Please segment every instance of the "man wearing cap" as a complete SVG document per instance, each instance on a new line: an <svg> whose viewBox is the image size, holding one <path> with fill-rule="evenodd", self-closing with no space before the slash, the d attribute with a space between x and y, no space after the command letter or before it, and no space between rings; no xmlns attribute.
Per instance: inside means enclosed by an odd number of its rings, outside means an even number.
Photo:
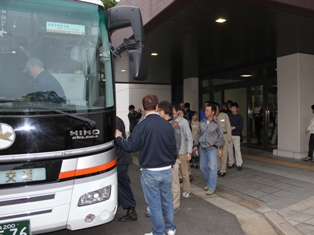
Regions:
<svg viewBox="0 0 314 235"><path fill-rule="evenodd" d="M43 64L40 60L40 59L32 57L28 59L25 69L24 68L23 73L30 73L30 75L34 78L33 83L33 92L37 92L41 91L42 92L52 91L56 92L57 95L62 98L65 98L65 94L63 89L57 80L48 72L44 69Z"/></svg>

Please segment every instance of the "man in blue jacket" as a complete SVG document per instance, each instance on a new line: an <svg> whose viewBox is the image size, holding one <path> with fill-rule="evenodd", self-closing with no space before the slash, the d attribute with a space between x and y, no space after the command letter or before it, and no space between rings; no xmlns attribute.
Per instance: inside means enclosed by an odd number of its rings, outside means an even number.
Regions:
<svg viewBox="0 0 314 235"><path fill-rule="evenodd" d="M151 94L143 97L142 102L143 109L146 115L143 120L138 123L131 134L127 139L123 138L121 132L116 129L116 141L119 146L126 151L133 152L139 151L139 164L141 168L141 182L145 198L150 210L150 217L153 223L152 232L144 234L147 235L162 235L166 233L169 235L174 235L176 231L176 226L174 222L174 211L171 191L173 174L172 171L172 167L175 163L177 156L176 142L173 129L170 123L159 116L158 111L158 96Z"/></svg>

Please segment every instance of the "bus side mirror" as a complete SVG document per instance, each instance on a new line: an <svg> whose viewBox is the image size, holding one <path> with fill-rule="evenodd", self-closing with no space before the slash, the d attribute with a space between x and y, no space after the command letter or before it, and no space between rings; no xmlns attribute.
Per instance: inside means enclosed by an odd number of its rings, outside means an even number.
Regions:
<svg viewBox="0 0 314 235"><path fill-rule="evenodd" d="M147 76L147 63L145 53L145 48L143 44L141 43L139 43L136 49L132 49L128 51L129 57L129 66L130 72L132 76L135 80L145 80Z"/></svg>
<svg viewBox="0 0 314 235"><path fill-rule="evenodd" d="M131 48L126 47L129 51L128 50L129 60L129 66L130 72L132 76L135 80L145 80L147 76L147 64L144 43L144 35L142 19L141 14L139 8L128 6L120 6L118 7L114 7L108 10L108 24L107 22L108 31L111 32L115 31L115 30L131 26L133 31L135 41L135 45Z"/></svg>

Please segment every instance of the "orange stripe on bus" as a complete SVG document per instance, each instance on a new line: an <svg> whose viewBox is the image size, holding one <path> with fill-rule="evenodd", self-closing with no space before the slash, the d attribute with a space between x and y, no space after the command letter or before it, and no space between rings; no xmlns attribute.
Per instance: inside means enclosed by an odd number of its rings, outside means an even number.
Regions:
<svg viewBox="0 0 314 235"><path fill-rule="evenodd" d="M117 159L115 158L114 160L108 163L94 167L83 169L70 171L64 172L60 172L59 177L59 179L63 179L68 178L85 175L91 174L99 172L104 171L113 167L117 164Z"/></svg>
<svg viewBox="0 0 314 235"><path fill-rule="evenodd" d="M75 171L61 172L60 171L59 178L60 179L75 177L75 175L76 171L74 170Z"/></svg>

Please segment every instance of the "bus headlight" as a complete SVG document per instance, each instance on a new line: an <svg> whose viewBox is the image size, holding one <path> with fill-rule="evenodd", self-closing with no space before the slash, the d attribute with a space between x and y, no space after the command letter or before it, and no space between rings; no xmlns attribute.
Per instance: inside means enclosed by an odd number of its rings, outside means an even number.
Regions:
<svg viewBox="0 0 314 235"><path fill-rule="evenodd" d="M109 199L110 198L111 190L111 186L108 186L104 187L95 191L89 192L81 196L78 202L78 206L84 206L93 204L101 202Z"/></svg>

